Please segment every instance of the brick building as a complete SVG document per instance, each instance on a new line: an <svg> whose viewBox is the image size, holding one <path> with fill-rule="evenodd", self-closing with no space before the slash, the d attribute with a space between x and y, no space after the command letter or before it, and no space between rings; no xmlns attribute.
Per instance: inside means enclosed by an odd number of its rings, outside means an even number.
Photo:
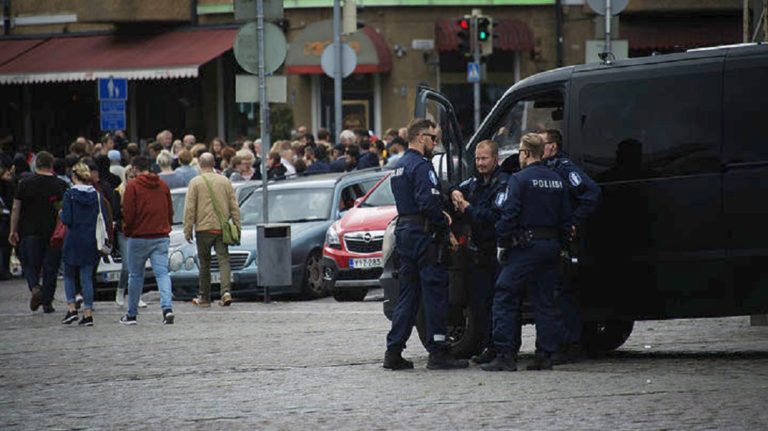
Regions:
<svg viewBox="0 0 768 431"><path fill-rule="evenodd" d="M78 134L94 138L99 135L97 77L128 77L127 130L131 140L152 139L157 131L168 127L177 135L192 132L201 140L221 136L228 140L256 133L257 111L253 105L235 103L234 75L243 72L232 55L232 42L241 23L234 22L233 0L5 0L0 41L0 141L61 152ZM403 126L412 114L416 87L423 83L440 88L455 104L463 123L471 123L471 85L466 82L466 61L457 49L455 20L476 7L495 20L495 53L486 59L486 78L482 86L482 108L486 112L501 93L519 79L560 65L584 63L586 42L600 32L599 18L580 0L496 0L491 7L483 1L465 1L460 7L447 0L358 0L358 19L366 25L347 39L358 55L358 67L344 82L344 124L349 127L364 127L380 134L385 128ZM333 118L333 81L322 73L319 54L331 40L332 0L284 0L285 18L280 24L289 43L286 63L275 73L288 75L287 104L273 106L276 139L284 137L286 118L293 118L288 128L303 124L315 129L329 126ZM627 55L633 56L741 41L741 0L633 0L622 15L615 36L628 41ZM556 3L561 3L561 20L556 12ZM558 27L563 39L558 42Z"/></svg>

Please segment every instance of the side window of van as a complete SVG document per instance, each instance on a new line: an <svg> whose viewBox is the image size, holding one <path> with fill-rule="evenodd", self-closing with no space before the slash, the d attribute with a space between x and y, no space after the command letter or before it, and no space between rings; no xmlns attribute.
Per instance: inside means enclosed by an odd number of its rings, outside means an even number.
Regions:
<svg viewBox="0 0 768 431"><path fill-rule="evenodd" d="M726 158L726 163L743 163L768 161L768 113L765 108L768 101L768 87L766 79L768 75L768 54L757 55L729 58L726 63L724 101L724 113L725 121L724 146Z"/></svg>
<svg viewBox="0 0 768 431"><path fill-rule="evenodd" d="M492 138L499 146L500 162L510 155L516 154L521 136L526 133L550 128L561 129L563 113L563 98L561 93L557 91L551 91L531 96L515 102L508 106L500 120L494 127Z"/></svg>
<svg viewBox="0 0 768 431"><path fill-rule="evenodd" d="M603 74L603 82L590 82L578 89L579 108L576 129L581 131L582 163L589 174L599 181L619 181L716 172L720 169L721 119L721 76L718 69L723 63L712 63L647 70L636 69L631 72L619 72L608 76L610 83Z"/></svg>

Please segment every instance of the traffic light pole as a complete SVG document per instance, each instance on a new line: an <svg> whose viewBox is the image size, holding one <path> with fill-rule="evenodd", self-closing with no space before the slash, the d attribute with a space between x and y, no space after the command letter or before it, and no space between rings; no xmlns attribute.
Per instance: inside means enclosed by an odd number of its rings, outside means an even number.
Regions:
<svg viewBox="0 0 768 431"><path fill-rule="evenodd" d="M481 53L480 50L481 49L478 36L478 17L480 14L480 9L473 9L470 29L471 50L472 48L473 62L478 65L478 70L480 70ZM481 112L480 103L480 80L478 80L473 83L474 101L474 130L477 131L480 125L480 116Z"/></svg>

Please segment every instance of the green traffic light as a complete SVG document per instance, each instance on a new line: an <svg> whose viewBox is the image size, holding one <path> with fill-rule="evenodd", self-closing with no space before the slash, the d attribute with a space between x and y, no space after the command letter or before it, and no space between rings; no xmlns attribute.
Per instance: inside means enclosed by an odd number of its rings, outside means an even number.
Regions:
<svg viewBox="0 0 768 431"><path fill-rule="evenodd" d="M484 31L480 31L479 34L479 39L482 41L487 40L488 37L488 33Z"/></svg>

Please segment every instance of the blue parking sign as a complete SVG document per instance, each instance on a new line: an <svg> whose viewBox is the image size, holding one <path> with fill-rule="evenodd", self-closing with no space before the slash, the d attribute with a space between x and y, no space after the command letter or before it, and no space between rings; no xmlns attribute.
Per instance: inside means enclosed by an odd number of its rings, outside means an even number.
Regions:
<svg viewBox="0 0 768 431"><path fill-rule="evenodd" d="M124 101L127 100L127 79L123 78L116 78L110 77L108 78L102 78L98 80L98 96L99 100L120 100Z"/></svg>

